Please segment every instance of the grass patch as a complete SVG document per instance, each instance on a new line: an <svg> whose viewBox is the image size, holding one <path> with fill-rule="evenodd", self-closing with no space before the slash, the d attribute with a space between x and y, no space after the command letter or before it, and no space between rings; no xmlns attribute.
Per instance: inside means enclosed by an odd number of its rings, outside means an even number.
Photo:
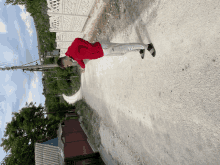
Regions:
<svg viewBox="0 0 220 165"><path fill-rule="evenodd" d="M85 128L88 135L88 137L91 143L98 148L100 148L99 147L101 143L101 139L99 133L100 122L100 118L96 111L91 108L85 101L86 100L82 99L74 104L74 105L76 108L77 113L79 113L82 118L82 123Z"/></svg>

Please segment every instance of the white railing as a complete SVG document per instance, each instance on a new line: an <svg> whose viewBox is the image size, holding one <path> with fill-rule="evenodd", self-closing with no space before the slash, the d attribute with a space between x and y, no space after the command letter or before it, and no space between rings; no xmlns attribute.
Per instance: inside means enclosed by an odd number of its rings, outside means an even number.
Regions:
<svg viewBox="0 0 220 165"><path fill-rule="evenodd" d="M56 32L56 35L57 49L60 49L60 57L65 56L67 49L75 38L81 38L84 36L83 29L85 25L86 21L89 17L89 14L95 2L95 0L47 0L47 4L49 9L47 12L50 17L50 32Z"/></svg>

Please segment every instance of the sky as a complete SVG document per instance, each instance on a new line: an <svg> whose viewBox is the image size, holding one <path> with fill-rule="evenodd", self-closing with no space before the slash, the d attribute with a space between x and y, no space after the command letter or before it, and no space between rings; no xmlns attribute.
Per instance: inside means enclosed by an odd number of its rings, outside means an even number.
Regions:
<svg viewBox="0 0 220 165"><path fill-rule="evenodd" d="M0 49L1 53L0 60L0 67L13 66L20 66L37 60L38 64L40 64L37 46L37 39L36 30L34 24L33 19L30 15L26 10L24 6L18 5L5 5L4 7L5 0L0 0ZM37 107L40 103L44 107L45 99L43 94L42 76L42 72L32 72L26 71L26 73L21 70L22 69L18 69L13 71L9 70L0 71L0 77L1 75L0 84L0 143L2 143L1 139L4 135L5 128L8 122L11 122L13 116L11 112L18 112L24 107L26 102L28 103L33 102ZM3 147L0 147L0 163L6 155L6 153L3 149ZM32 64L35 65L36 61Z"/></svg>

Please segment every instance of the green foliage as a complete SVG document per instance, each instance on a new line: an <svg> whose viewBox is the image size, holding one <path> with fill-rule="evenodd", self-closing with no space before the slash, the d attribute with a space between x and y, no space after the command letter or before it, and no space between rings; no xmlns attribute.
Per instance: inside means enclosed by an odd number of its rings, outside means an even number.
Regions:
<svg viewBox="0 0 220 165"><path fill-rule="evenodd" d="M8 4L16 5L20 5L25 4L25 0L6 0L5 5L10 5Z"/></svg>
<svg viewBox="0 0 220 165"><path fill-rule="evenodd" d="M63 120L65 116L65 112L60 111L73 109L73 105L69 105L63 98L62 96L57 96L63 94L68 95L72 95L77 91L79 90L80 86L80 76L78 72L76 67L70 67L65 70L62 69L58 67L56 68L51 69L47 70L50 72L44 72L45 76L44 77L44 94L46 99L45 102L45 106L47 107L47 111L48 113L52 112L56 112L58 113L53 113L48 115L49 118L56 120ZM46 58L44 62L44 64L49 64L53 63L58 60L59 57L55 57L54 60Z"/></svg>
<svg viewBox="0 0 220 165"><path fill-rule="evenodd" d="M2 159L1 165L16 165L17 163L16 155L14 154L13 156L10 152L10 154L6 155L3 160Z"/></svg>
<svg viewBox="0 0 220 165"><path fill-rule="evenodd" d="M58 125L61 121L49 119L44 117L44 109L40 104L37 108L32 102L28 106L21 109L19 113L15 112L11 113L14 115L11 122L7 124L5 133L4 134L4 138L2 138L2 142L0 146L3 147L4 151L6 152L10 151L10 154L6 156L2 163L2 164L6 163L7 164L34 164L35 161L34 156L34 144L37 142L41 143L46 141L57 137L57 133L56 132L58 128Z"/></svg>

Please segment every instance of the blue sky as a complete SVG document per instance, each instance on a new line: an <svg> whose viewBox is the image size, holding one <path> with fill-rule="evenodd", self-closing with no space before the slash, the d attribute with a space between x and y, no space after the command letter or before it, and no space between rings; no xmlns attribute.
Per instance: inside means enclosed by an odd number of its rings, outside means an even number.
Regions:
<svg viewBox="0 0 220 165"><path fill-rule="evenodd" d="M24 6L16 5L8 5L4 6L5 0L0 0L0 48L1 52L0 61L0 67L13 66L18 66L32 62L39 59L38 51L37 46L38 46L37 41L36 31L33 20L29 13L27 13ZM23 107L25 107L25 103L36 102L36 107L41 103L43 107L46 99L42 94L43 90L42 79L42 72L32 72L26 71L26 73L19 69L18 70L10 71L6 70L0 72L1 79L0 80L1 85L0 88L0 137L3 138L4 133L6 124L12 120L12 112L18 112ZM0 147L0 163L6 155L6 153L2 147ZM39 65L41 61L37 61ZM33 63L35 66L36 62ZM0 140L0 143L2 143L1 139Z"/></svg>

